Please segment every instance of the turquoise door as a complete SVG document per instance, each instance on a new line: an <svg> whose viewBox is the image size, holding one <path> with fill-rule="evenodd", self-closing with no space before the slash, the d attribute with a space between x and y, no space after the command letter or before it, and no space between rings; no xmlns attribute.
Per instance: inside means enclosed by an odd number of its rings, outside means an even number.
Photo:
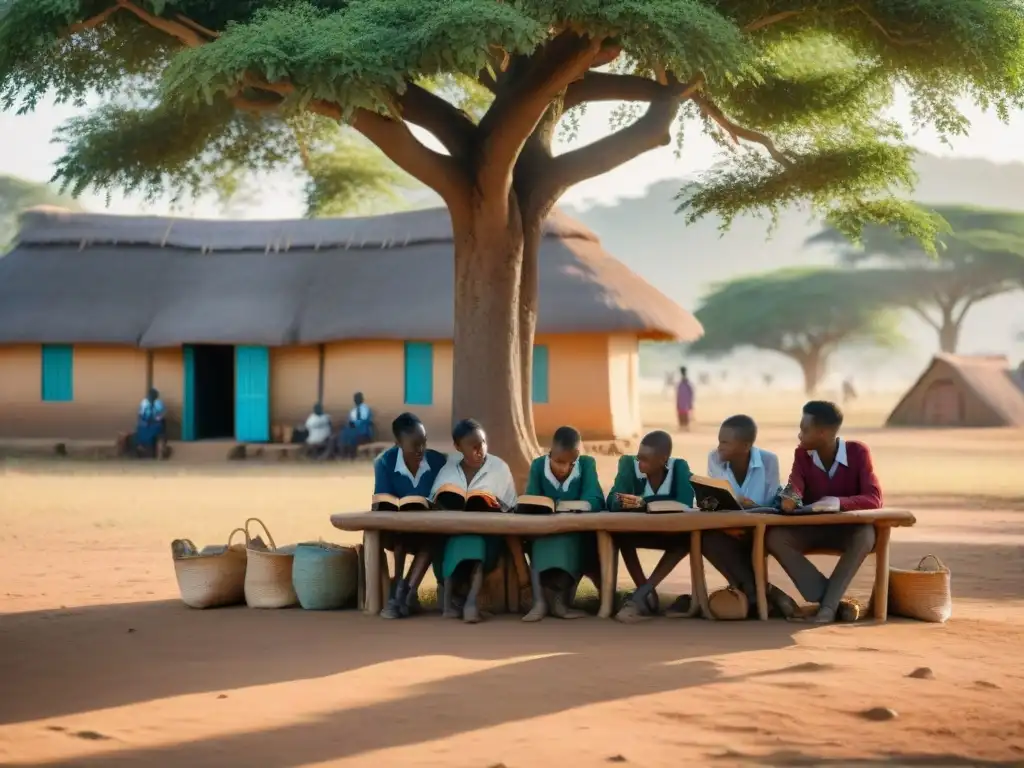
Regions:
<svg viewBox="0 0 1024 768"><path fill-rule="evenodd" d="M268 442L270 438L270 374L269 351L268 347L246 346L237 346L235 357L235 431L237 440L247 442Z"/></svg>
<svg viewBox="0 0 1024 768"><path fill-rule="evenodd" d="M186 441L192 441L196 439L195 408L196 379L195 372L195 354L192 346L184 346L183 351L183 368L184 372L183 391L182 424L181 440Z"/></svg>

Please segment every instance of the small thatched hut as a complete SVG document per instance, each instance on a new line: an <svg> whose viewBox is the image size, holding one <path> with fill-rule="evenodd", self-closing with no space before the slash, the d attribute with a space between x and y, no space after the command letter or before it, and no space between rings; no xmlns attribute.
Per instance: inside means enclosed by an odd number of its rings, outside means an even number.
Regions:
<svg viewBox="0 0 1024 768"><path fill-rule="evenodd" d="M978 427L1024 427L1024 393L1014 378L1005 356L969 356L940 354L935 356L925 371L899 402L887 420L887 426Z"/></svg>
<svg viewBox="0 0 1024 768"><path fill-rule="evenodd" d="M0 437L105 437L132 424L136 405L149 384L158 387L171 412L171 436L186 439L225 437L253 441L268 440L272 424L301 422L317 399L337 416L348 411L353 391L363 391L383 425L403 410L415 410L436 433L446 434L451 424L451 373L453 325L453 267L451 229L446 210L432 209L371 218L300 221L206 221L34 211L25 215L17 245L0 263ZM695 339L702 331L693 317L606 253L592 231L558 213L547 220L540 260L540 318L535 350L534 418L542 436L564 422L577 425L590 440L632 436L640 429L637 378L638 339Z"/></svg>

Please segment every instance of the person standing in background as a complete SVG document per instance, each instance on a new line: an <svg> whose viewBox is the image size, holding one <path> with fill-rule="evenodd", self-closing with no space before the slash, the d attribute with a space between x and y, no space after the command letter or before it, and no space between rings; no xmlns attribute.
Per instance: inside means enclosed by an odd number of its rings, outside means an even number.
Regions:
<svg viewBox="0 0 1024 768"><path fill-rule="evenodd" d="M689 431L692 413L694 405L694 389L687 375L687 370L685 366L680 368L680 379L676 391L678 424L680 428L685 431Z"/></svg>

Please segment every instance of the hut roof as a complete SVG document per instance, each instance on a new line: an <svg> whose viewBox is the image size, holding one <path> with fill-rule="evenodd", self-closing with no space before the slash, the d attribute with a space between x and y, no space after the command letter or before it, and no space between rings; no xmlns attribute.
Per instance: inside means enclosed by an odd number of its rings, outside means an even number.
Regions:
<svg viewBox="0 0 1024 768"><path fill-rule="evenodd" d="M898 421L904 407L914 396L932 371L938 366L943 367L948 375L960 384L969 395L975 398L995 416L995 420L1004 426L1024 427L1024 394L1009 368L1008 358L1001 355L960 355L941 353L936 355L921 375L895 407L889 417L888 422Z"/></svg>
<svg viewBox="0 0 1024 768"><path fill-rule="evenodd" d="M0 343L114 343L155 347L194 343L289 345L351 339L451 339L454 328L454 276L452 232L447 210L438 208L365 218L271 221L224 221L84 214L50 209L25 212L16 248L0 260ZM633 333L643 338L693 340L702 334L701 326L691 315L604 251L594 232L557 211L545 223L540 255L539 333Z"/></svg>

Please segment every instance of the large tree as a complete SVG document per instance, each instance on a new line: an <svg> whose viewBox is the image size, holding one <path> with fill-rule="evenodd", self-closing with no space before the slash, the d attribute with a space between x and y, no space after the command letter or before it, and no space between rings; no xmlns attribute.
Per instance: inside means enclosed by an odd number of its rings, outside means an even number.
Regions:
<svg viewBox="0 0 1024 768"><path fill-rule="evenodd" d="M455 245L454 410L484 420L495 448L521 473L536 447L530 406L531 352L537 313L537 262L542 220L565 190L670 141L674 120L695 117L700 128L734 150L681 203L690 218L717 212L726 224L738 213L806 202L844 231L855 234L863 221L899 221L903 232L932 236L932 221L891 197L913 180L902 129L886 117L897 85L909 94L915 121L949 135L966 131L957 100L964 98L1008 112L1021 89L1024 10L1009 0L402 0L0 0L0 97L8 107L31 109L49 91L69 100L95 91L112 100L63 132L69 146L58 175L70 184L165 189L215 162L253 168L279 163L283 133L267 112L309 112L352 125L402 169L441 195L451 214ZM623 127L593 143L553 156L552 141L564 116L570 130L587 104L603 100L643 105L641 114L620 110ZM462 78L487 89L486 111L475 113L449 97ZM412 124L427 130L444 149L438 152L417 139Z"/></svg>
<svg viewBox="0 0 1024 768"><path fill-rule="evenodd" d="M949 231L940 232L931 252L925 250L920 241L906 237L889 227L866 227L860 243L854 246L842 233L827 227L809 239L808 244L826 243L838 246L841 260L850 266L871 266L880 262L898 268L904 273L895 276L906 287L900 297L902 302L937 332L941 351L951 353L956 351L963 322L970 309L987 298L1024 288L1024 212L983 209L969 206L938 206L934 212L948 224Z"/></svg>
<svg viewBox="0 0 1024 768"><path fill-rule="evenodd" d="M742 277L717 286L704 299L696 315L705 328L705 335L689 347L690 354L716 358L747 346L776 352L792 359L801 367L806 394L813 394L826 372L829 359L840 345L860 342L890 348L903 341L898 329L898 318L889 309L888 272L850 271L826 268L793 268Z"/></svg>
<svg viewBox="0 0 1024 768"><path fill-rule="evenodd" d="M40 205L52 205L80 211L80 204L71 197L61 194L49 185L31 181L8 175L0 175L0 253L2 253L17 234L19 216L25 209Z"/></svg>

